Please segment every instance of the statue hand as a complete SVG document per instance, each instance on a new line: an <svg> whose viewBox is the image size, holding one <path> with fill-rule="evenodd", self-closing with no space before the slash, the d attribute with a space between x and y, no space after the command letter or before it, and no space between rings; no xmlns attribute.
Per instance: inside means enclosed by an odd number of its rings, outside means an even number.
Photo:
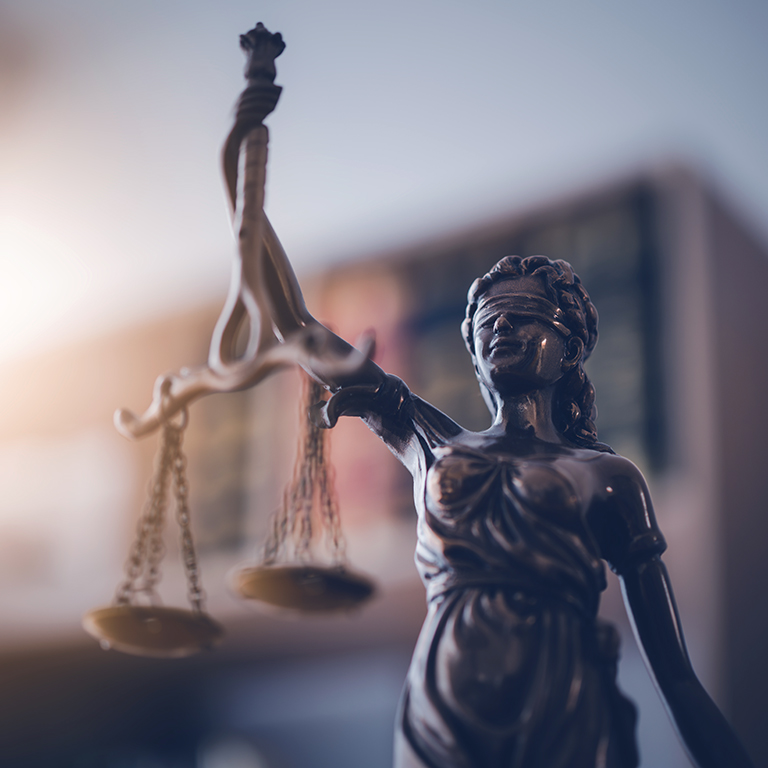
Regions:
<svg viewBox="0 0 768 768"><path fill-rule="evenodd" d="M393 376L387 376L378 383L362 383L345 386L334 393L328 401L315 404L310 411L310 416L316 425L326 428L334 427L340 416L357 416L362 417L374 413L384 416L397 417L403 408L410 407L409 391L401 380Z"/></svg>

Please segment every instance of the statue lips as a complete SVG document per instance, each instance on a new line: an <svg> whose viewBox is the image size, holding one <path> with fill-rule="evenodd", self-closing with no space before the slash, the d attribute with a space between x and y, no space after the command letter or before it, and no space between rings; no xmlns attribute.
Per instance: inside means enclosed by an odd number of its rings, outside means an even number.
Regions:
<svg viewBox="0 0 768 768"><path fill-rule="evenodd" d="M512 357L522 357L526 351L528 346L526 341L506 336L499 336L490 343L490 358L494 361L501 359Z"/></svg>

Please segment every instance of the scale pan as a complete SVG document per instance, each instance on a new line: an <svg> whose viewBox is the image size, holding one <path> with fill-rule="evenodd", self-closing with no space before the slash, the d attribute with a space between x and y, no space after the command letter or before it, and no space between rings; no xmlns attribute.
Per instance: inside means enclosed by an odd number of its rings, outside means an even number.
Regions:
<svg viewBox="0 0 768 768"><path fill-rule="evenodd" d="M261 566L244 568L236 572L233 579L235 588L242 597L261 601L274 606L305 612L327 612L357 608L374 594L374 583L366 577L339 567L325 567L301 565Z"/></svg>
<svg viewBox="0 0 768 768"><path fill-rule="evenodd" d="M148 606L118 605L91 611L83 617L83 626L86 631L100 641L102 646L138 656L173 658L188 656L213 646L223 637L223 628L208 616L184 609Z"/></svg>

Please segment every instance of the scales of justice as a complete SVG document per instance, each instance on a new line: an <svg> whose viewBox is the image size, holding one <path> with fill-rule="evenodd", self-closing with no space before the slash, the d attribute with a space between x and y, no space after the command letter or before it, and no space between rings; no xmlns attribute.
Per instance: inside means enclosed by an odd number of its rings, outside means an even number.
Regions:
<svg viewBox="0 0 768 768"><path fill-rule="evenodd" d="M297 365L304 371L303 420L293 477L272 520L260 562L238 570L233 584L242 597L305 613L348 609L362 604L375 591L371 581L348 567L327 458L327 434L341 416L359 416L412 473L418 519L416 563L426 587L428 610L405 683L395 734L396 768L632 768L639 765L635 736L636 710L615 683L619 644L616 628L596 618L601 591L606 588L604 561L619 575L632 624L654 682L694 764L702 768L748 768L750 759L694 673L687 652L669 578L660 557L666 546L655 520L645 481L635 466L598 441L593 419L595 392L582 366L597 342L597 311L570 265L541 256L505 258L471 285L462 332L493 422L485 432L469 432L373 363L374 340L367 335L354 348L310 316L290 263L263 210L268 138L264 120L280 97L274 61L284 50L283 38L259 25L239 39L247 57L247 87L238 100L235 123L223 149L223 169L239 243L229 295L213 333L207 365L158 378L150 406L141 417L122 409L114 419L119 432L132 440L160 431L160 444L147 500L113 605L87 613L83 626L106 647L146 656L180 657L214 646L223 628L207 614L191 530L183 436L190 403L203 396L252 388L278 370ZM190 609L163 607L157 595L169 496L174 495ZM319 530L331 547L332 564L319 565L311 548Z"/></svg>

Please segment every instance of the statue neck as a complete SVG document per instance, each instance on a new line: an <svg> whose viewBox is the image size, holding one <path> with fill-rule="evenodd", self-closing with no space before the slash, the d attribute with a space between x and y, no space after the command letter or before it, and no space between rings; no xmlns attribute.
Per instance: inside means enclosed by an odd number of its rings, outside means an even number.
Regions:
<svg viewBox="0 0 768 768"><path fill-rule="evenodd" d="M554 387L513 394L497 395L497 412L491 430L510 435L526 434L544 442L555 443L562 443L562 437L555 426L552 418Z"/></svg>

